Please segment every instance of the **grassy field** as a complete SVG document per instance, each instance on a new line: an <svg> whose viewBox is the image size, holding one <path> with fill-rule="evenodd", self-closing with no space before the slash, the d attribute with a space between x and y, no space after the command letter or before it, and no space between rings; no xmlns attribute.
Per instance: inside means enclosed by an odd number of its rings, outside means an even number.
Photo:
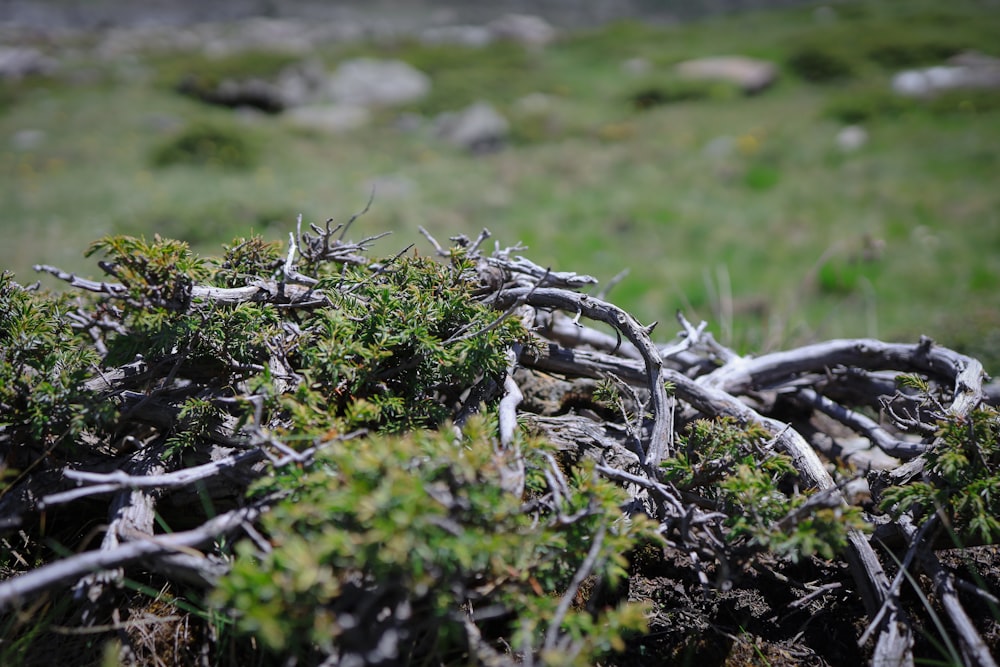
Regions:
<svg viewBox="0 0 1000 667"><path fill-rule="evenodd" d="M181 96L173 87L181 71L208 71L220 64L190 55L151 53L111 63L91 56L85 39L56 78L9 84L0 89L0 136L10 146L0 153L0 264L26 283L35 280L31 265L43 261L89 275L98 271L81 255L89 242L108 233L157 234L189 240L200 251L212 254L221 242L255 231L274 238L286 238L300 212L306 220L345 219L365 206L373 183L379 183L371 211L354 227L355 236L396 231L378 246L387 255L416 240L421 253L430 250L416 232L421 224L439 239L488 227L503 246L522 241L536 262L609 279L627 267L631 273L609 295L647 321L665 320L659 336L670 337L676 309L706 320L721 339L751 353L829 337L868 335L911 341L921 333L980 356L994 372L1000 372L1000 94L954 95L927 103L904 103L884 93L896 68L935 62L944 54L974 48L1000 57L1000 5L962 0L944 4L923 1L837 3L832 13L803 9L732 16L672 27L622 23L564 37L540 53L502 44L479 49L422 46L411 42L333 45L316 54L331 70L341 58L364 53L404 59L432 75L433 95L409 110L428 115L486 98L513 121L512 145L493 155L469 156L421 132L403 132L389 113L365 129L334 136L294 129L273 115L246 117ZM677 79L671 65L689 57L733 53L770 58L783 68L778 85L752 98L720 86L695 86ZM157 165L157 153L186 127L210 122L249 146L245 167ZM862 122L871 140L854 153L839 150L834 138L846 123ZM247 54L225 65L252 71L268 66L267 54ZM659 100L683 99L642 109L634 100L653 90ZM650 63L644 74L628 74L622 64L637 57ZM24 130L41 130L41 141L24 140ZM544 93L543 103L527 106L524 97Z"/></svg>

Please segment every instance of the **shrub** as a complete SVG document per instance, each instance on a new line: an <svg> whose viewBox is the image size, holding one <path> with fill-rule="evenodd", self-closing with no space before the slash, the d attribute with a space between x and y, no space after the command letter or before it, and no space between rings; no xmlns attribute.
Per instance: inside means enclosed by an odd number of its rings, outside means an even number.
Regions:
<svg viewBox="0 0 1000 667"><path fill-rule="evenodd" d="M821 43L817 44L807 44L793 49L786 60L787 67L796 75L806 81L813 83L827 83L844 81L855 75L857 67L853 58L842 49Z"/></svg>
<svg viewBox="0 0 1000 667"><path fill-rule="evenodd" d="M727 514L723 539L729 549L765 549L797 561L814 554L831 559L846 546L848 531L862 528L864 521L859 508L810 506L809 495L788 495L782 491L796 475L790 456L767 450L768 433L760 429L742 427L732 418L719 418L714 420L698 420L689 424L679 442L680 450L676 456L663 462L665 477L686 493L696 493L700 501Z"/></svg>
<svg viewBox="0 0 1000 667"><path fill-rule="evenodd" d="M99 404L92 393L82 388L82 381L99 360L96 351L83 343L68 321L67 314L74 309L69 298L40 295L17 284L9 272L0 272L0 415L0 449L9 441L28 443L32 446L5 451L11 457L5 462L16 469L27 467L31 457L52 446L72 447L81 431L100 422L110 414L112 406Z"/></svg>
<svg viewBox="0 0 1000 667"><path fill-rule="evenodd" d="M950 532L957 546L973 541L992 545L1000 540L1000 495L996 492L1000 485L1000 414L993 408L984 406L974 411L964 419L941 420L935 447L926 454L926 478L903 486L893 486L882 492L881 507L897 515L912 511L919 519L937 514ZM925 388L924 382L910 382L920 388Z"/></svg>
<svg viewBox="0 0 1000 667"><path fill-rule="evenodd" d="M333 444L305 471L292 471L258 486L258 492L284 491L290 495L268 515L263 528L276 549L263 553L249 541L239 544L232 572L220 582L214 600L235 611L239 630L253 634L278 655L314 661L317 654L374 663L415 664L456 663L507 636L514 651L541 647L553 623L561 624L561 633L577 640L577 656L552 650L545 659L565 664L589 665L610 649L623 647L622 633L645 626L641 605L576 607L559 616L560 598L589 552L598 549L594 576L612 586L626 575L624 555L639 536L654 538L649 521L610 520L623 498L620 490L583 469L574 477L558 514L527 510L521 499L502 489L502 466L511 463L496 456L485 420L476 420L457 441L449 432L417 431L402 437L383 437ZM528 460L528 489L544 490L547 461L534 446ZM480 619L474 632L466 618Z"/></svg>
<svg viewBox="0 0 1000 667"><path fill-rule="evenodd" d="M345 227L310 225L289 251L256 237L234 241L220 259L202 259L181 242L114 235L91 245L106 281L77 278L58 269L44 269L91 295L71 301L0 281L0 527L18 541L0 557L0 608L43 612L7 614L0 625L0 656L6 664L66 663L67 643L44 641L54 630L96 622L75 635L84 653L72 657L92 663L100 641L129 641L132 656L214 656L220 664L625 664L648 649L674 656L681 642L718 624L728 638L734 596L763 606L737 618L770 625L792 598L810 602L836 588L849 567L864 595L891 597L879 557L859 532L867 526L801 433L858 431L889 453L923 457L926 477L907 477L909 464L886 473L880 528L939 520L954 528L956 540L996 541L1000 420L995 409L972 403L983 394L975 361L923 342L832 341L751 359L737 356L681 317L687 340L660 349L628 312L577 289L594 284L589 275L550 271L499 247L488 257L478 251L486 232L476 242L457 236L433 261L408 250L371 262L363 255L377 237L344 242ZM886 370L901 369L900 390L885 403L892 427L865 415L880 398ZM583 343L567 340L577 334L571 316L609 324L635 347L580 324ZM145 613L174 624L166 640L145 632ZM826 600L855 632L857 603ZM795 582L834 576L837 586L803 587ZM105 521L107 539L92 547L92 524ZM938 433L934 441L901 440L901 433ZM110 583L116 580L150 598L144 603ZM69 606L68 582L87 595ZM571 334L547 332L562 317Z"/></svg>
<svg viewBox="0 0 1000 667"><path fill-rule="evenodd" d="M694 81L684 80L672 80L674 81L655 82L639 87L627 97L631 106L638 110L644 110L664 105L692 101L715 99L720 100L731 99L739 95L739 90L737 86L723 82Z"/></svg>
<svg viewBox="0 0 1000 667"><path fill-rule="evenodd" d="M163 167L181 165L206 166L239 169L244 169L254 166L257 160L257 149L253 141L245 132L231 126L206 123L199 123L190 126L174 137L164 142L154 149L151 160L156 167Z"/></svg>

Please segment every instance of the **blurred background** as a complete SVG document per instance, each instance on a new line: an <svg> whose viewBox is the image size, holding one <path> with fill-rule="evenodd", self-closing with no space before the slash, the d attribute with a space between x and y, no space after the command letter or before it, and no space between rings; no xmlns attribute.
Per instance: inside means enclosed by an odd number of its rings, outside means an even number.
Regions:
<svg viewBox="0 0 1000 667"><path fill-rule="evenodd" d="M744 352L760 352L819 339L864 335L913 342L921 333L983 359L989 371L1000 372L1000 8L998 0L883 0L833 2L594 0L472 2L231 0L225 2L10 0L0 5L0 261L23 285L38 279L31 265L44 262L96 278L100 271L83 253L90 242L108 233L183 238L204 255L250 233L286 240L300 213L307 222L343 221L374 202L352 231L355 238L392 230L376 253L390 255L414 241L422 255L432 250L416 231L420 225L440 239L488 228L502 247L522 242L534 262L609 280L628 270L608 296L646 321L664 320L659 336L670 337L676 310L707 321L718 338Z"/></svg>

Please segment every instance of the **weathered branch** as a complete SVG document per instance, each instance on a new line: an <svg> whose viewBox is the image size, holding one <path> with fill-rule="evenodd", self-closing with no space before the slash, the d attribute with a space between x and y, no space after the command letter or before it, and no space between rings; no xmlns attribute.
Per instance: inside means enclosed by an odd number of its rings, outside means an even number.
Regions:
<svg viewBox="0 0 1000 667"><path fill-rule="evenodd" d="M639 351L645 363L647 385L652 398L653 426L643 463L651 469L658 467L663 458L670 453L673 430L669 400L661 375L663 364L658 350L649 337L650 328L643 327L627 312L612 304L591 298L585 295L554 288L517 288L503 292L499 299L503 303L512 303L524 299L531 305L538 307L558 308L577 312L591 319L602 321L620 331Z"/></svg>
<svg viewBox="0 0 1000 667"><path fill-rule="evenodd" d="M111 549L86 552L44 565L24 574L0 582L0 611L23 604L33 596L74 581L88 574L113 568L126 567L143 559L180 552L205 546L222 536L238 530L244 522L253 522L266 508L265 504L257 504L225 513L207 521L196 529L164 535L151 536L124 543Z"/></svg>

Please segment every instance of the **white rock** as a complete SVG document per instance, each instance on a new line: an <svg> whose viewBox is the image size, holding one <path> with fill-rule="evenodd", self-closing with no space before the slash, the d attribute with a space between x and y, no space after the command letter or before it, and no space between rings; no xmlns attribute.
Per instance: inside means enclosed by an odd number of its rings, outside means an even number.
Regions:
<svg viewBox="0 0 1000 667"><path fill-rule="evenodd" d="M10 142L12 149L20 151L27 151L39 147L45 140L47 135L44 131L36 129L24 129L16 132L11 136Z"/></svg>
<svg viewBox="0 0 1000 667"><path fill-rule="evenodd" d="M431 81L427 75L406 63L401 61L361 58L342 62L327 83L327 94L332 101L353 106L374 107L397 106L415 101L425 97L431 90Z"/></svg>
<svg viewBox="0 0 1000 667"><path fill-rule="evenodd" d="M509 122L493 106L486 102L477 102L461 111L442 114L435 119L436 134L447 142L474 152L486 152L500 148L509 133Z"/></svg>
<svg viewBox="0 0 1000 667"><path fill-rule="evenodd" d="M623 61L620 68L626 73L632 75L641 75L651 71L651 64L649 60L641 57L635 57Z"/></svg>
<svg viewBox="0 0 1000 667"><path fill-rule="evenodd" d="M924 97L931 96L939 92L954 89L993 89L1000 88L1000 59L973 52L960 54L949 60L950 65L942 65L921 69L901 71L892 78L891 88L896 94L912 97Z"/></svg>
<svg viewBox="0 0 1000 667"><path fill-rule="evenodd" d="M543 47L554 41L557 35L555 28L544 19L535 15L519 14L507 14L489 23L487 27L496 38L510 40L530 47Z"/></svg>
<svg viewBox="0 0 1000 667"><path fill-rule="evenodd" d="M775 64L767 61L741 56L716 56L686 61L678 64L676 68L679 74L690 79L714 81L725 81L738 85L745 93L757 93L772 85L778 77L778 69Z"/></svg>
<svg viewBox="0 0 1000 667"><path fill-rule="evenodd" d="M868 141L868 133L863 127L856 125L850 125L843 128L837 133L836 142L841 151L848 152L853 152L863 147Z"/></svg>
<svg viewBox="0 0 1000 667"><path fill-rule="evenodd" d="M40 51L34 48L10 47L0 46L0 79L19 80L27 76L36 75L48 75L56 71L57 65L55 60L46 56Z"/></svg>

